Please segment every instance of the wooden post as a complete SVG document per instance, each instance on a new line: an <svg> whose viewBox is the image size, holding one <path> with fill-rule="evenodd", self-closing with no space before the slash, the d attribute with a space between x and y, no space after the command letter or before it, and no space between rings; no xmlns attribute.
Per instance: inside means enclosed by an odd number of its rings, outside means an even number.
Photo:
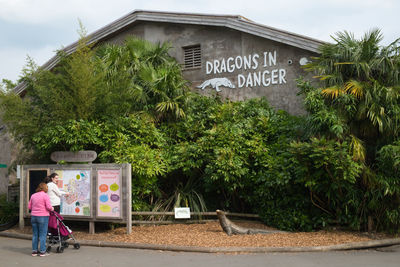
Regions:
<svg viewBox="0 0 400 267"><path fill-rule="evenodd" d="M25 181L24 176L25 174L23 170L23 166L19 167L21 168L20 187L19 206L19 228L21 231L24 227L24 187Z"/></svg>
<svg viewBox="0 0 400 267"><path fill-rule="evenodd" d="M89 234L95 234L95 222L93 221L89 221Z"/></svg>
<svg viewBox="0 0 400 267"><path fill-rule="evenodd" d="M126 205L127 221L127 234L131 234L132 232L132 204L131 185L131 178L132 180L131 173L131 165L129 164L125 164L125 167L126 181L127 189L126 187L127 197Z"/></svg>

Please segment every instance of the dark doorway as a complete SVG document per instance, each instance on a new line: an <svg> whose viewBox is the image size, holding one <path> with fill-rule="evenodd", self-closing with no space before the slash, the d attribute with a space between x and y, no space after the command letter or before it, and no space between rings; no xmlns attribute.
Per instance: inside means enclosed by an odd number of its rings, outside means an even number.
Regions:
<svg viewBox="0 0 400 267"><path fill-rule="evenodd" d="M36 192L36 189L40 183L44 181L44 179L47 175L47 169L43 170L29 170L29 200L31 196L31 195Z"/></svg>

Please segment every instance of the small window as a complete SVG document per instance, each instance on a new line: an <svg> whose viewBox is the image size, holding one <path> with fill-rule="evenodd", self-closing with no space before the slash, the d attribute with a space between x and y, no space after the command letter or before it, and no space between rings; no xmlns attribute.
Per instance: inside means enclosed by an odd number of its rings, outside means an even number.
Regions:
<svg viewBox="0 0 400 267"><path fill-rule="evenodd" d="M184 53L184 68L187 69L192 68L201 67L201 49L200 45L195 45L193 46L183 47Z"/></svg>

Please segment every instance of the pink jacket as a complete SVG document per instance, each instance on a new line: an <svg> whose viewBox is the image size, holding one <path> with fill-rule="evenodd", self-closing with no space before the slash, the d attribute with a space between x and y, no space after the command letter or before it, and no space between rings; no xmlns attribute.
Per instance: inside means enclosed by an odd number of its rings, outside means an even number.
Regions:
<svg viewBox="0 0 400 267"><path fill-rule="evenodd" d="M34 216L50 216L49 211L55 210L54 209L51 205L49 197L44 191L40 191L32 195L28 205L28 209L31 210L31 215Z"/></svg>

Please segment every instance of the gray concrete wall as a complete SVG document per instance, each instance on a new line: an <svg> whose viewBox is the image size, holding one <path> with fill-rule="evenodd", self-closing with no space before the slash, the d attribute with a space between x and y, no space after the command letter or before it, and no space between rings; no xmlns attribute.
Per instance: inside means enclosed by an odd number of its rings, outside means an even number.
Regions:
<svg viewBox="0 0 400 267"><path fill-rule="evenodd" d="M260 97L266 97L272 106L278 109L282 109L297 115L305 113L302 104L302 99L297 95L298 91L295 80L300 76L310 76L301 67L299 63L301 58L311 59L315 53L252 35L223 27L196 25L149 22L141 22L132 25L109 38L106 42L117 43L122 43L127 36L134 35L152 42L171 42L172 48L169 53L183 65L183 47L200 44L202 53L202 67L183 70L184 77L190 81L192 88L200 93L208 95L217 94L224 98L236 101ZM204 82L214 78L228 78L236 88L219 87L222 91L218 92L210 85L203 89L196 88ZM250 68L238 67L242 64L234 64L235 60L242 61L250 59Z"/></svg>
<svg viewBox="0 0 400 267"><path fill-rule="evenodd" d="M0 194L7 193L8 191L8 187L10 184L14 184L18 183L17 175L15 165L15 161L19 155L20 159L23 152L22 147L20 143L16 143L10 136L10 135L5 133L5 127L0 132L0 164L6 164L8 168L0 168ZM0 121L0 128L3 126Z"/></svg>
<svg viewBox="0 0 400 267"><path fill-rule="evenodd" d="M9 174L8 167L10 166L11 162L11 144L10 140L7 135L4 134L4 130L3 129L0 133L0 163L2 164L6 164L8 168L0 168L0 194L8 193L7 192L7 190L9 182ZM1 128L1 123L0 126Z"/></svg>

